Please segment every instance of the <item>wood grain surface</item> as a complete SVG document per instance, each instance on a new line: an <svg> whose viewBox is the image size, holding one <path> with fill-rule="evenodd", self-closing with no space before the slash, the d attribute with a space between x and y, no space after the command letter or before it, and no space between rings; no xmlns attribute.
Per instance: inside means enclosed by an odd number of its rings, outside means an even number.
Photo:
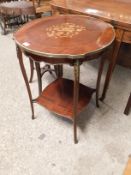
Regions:
<svg viewBox="0 0 131 175"><path fill-rule="evenodd" d="M112 26L100 20L94 18L81 15L63 15L59 16L56 16L38 19L31 22L25 25L18 30L14 35L14 39L16 40L17 44L25 50L34 54L43 56L47 57L60 58L84 58L85 56L101 52L103 50L112 43L115 37L115 34Z"/></svg>
<svg viewBox="0 0 131 175"><path fill-rule="evenodd" d="M54 81L49 85L45 88L40 96L36 101L39 104L45 107L51 111L57 114L73 120L73 81L71 80L61 78ZM95 89L90 88L80 84L79 91L78 109L78 113L80 113L88 104L89 103L93 93L95 92Z"/></svg>
<svg viewBox="0 0 131 175"><path fill-rule="evenodd" d="M130 19L131 13L131 1L129 0L109 0L111 1L103 0L81 0L83 1L75 0L53 0L51 3L51 5L55 8L64 12L68 12L69 13L73 12L90 15L91 16L96 17L108 22L112 23L113 25L125 28L131 31L131 17Z"/></svg>

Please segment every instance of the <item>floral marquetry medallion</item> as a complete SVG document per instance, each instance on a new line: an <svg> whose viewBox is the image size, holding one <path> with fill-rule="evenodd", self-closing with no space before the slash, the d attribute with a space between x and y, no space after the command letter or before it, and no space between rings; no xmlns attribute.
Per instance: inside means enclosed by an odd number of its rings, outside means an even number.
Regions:
<svg viewBox="0 0 131 175"><path fill-rule="evenodd" d="M83 26L79 25L78 25L74 23L70 23L66 22L68 23L62 23L57 25L53 25L49 27L46 29L47 35L48 37L59 38L68 37L66 38L71 38L76 35L77 35L81 32L87 29Z"/></svg>

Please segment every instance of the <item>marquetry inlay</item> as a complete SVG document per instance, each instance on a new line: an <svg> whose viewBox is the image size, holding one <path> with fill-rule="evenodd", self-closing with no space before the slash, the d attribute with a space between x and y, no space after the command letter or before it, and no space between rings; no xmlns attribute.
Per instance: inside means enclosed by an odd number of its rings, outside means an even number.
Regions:
<svg viewBox="0 0 131 175"><path fill-rule="evenodd" d="M46 29L46 30L48 37L61 38L66 37L71 38L76 35L77 35L82 31L87 29L83 26L72 23L61 23L63 24L53 25L51 26Z"/></svg>

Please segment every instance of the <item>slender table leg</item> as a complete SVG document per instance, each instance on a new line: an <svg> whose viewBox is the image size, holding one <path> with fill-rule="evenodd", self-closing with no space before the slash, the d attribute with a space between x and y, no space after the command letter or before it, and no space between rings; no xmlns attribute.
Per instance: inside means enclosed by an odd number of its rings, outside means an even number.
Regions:
<svg viewBox="0 0 131 175"><path fill-rule="evenodd" d="M40 63L39 62L35 62L36 69L38 81L38 82L39 96L41 94L42 90L42 82L41 78L42 78L41 72Z"/></svg>
<svg viewBox="0 0 131 175"><path fill-rule="evenodd" d="M131 107L131 92L126 106L126 107L124 111L124 114L128 115L129 113L129 111Z"/></svg>
<svg viewBox="0 0 131 175"><path fill-rule="evenodd" d="M96 87L96 106L99 107L99 91L100 87L101 77L103 71L105 60L104 54L103 56L102 54L102 58L101 58L99 67L97 80Z"/></svg>
<svg viewBox="0 0 131 175"><path fill-rule="evenodd" d="M34 72L34 65L33 61L29 56L30 68L31 72L29 82L32 83Z"/></svg>
<svg viewBox="0 0 131 175"><path fill-rule="evenodd" d="M55 73L56 71L56 76L59 78L63 76L63 65L54 65Z"/></svg>
<svg viewBox="0 0 131 175"><path fill-rule="evenodd" d="M73 122L74 136L74 143L78 143L77 136L77 125L76 121L77 113L78 102L79 96L79 81L80 67L80 66L78 59L74 65L74 88L73 103Z"/></svg>
<svg viewBox="0 0 131 175"><path fill-rule="evenodd" d="M22 74L25 82L28 94L30 102L31 109L32 113L32 119L34 119L34 108L33 103L32 96L29 84L26 72L23 61L22 52L18 45L16 46L17 54L17 55L19 62Z"/></svg>
<svg viewBox="0 0 131 175"><path fill-rule="evenodd" d="M108 87L109 87L109 83L111 78L112 73L116 64L117 58L121 43L123 38L124 32L124 30L120 30L119 33L119 34L118 38L119 36L118 40L115 41L113 49L112 55L108 68L105 80L103 91L102 95L100 99L102 101L105 99Z"/></svg>

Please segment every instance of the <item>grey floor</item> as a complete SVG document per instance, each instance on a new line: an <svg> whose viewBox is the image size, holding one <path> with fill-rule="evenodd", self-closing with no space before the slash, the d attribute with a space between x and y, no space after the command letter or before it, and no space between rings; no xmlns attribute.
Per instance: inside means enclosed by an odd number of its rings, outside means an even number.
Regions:
<svg viewBox="0 0 131 175"><path fill-rule="evenodd" d="M79 143L75 145L73 142L73 132L72 123L57 116L45 109L35 104L35 113L36 119L32 121L31 118L31 113L26 88L20 71L16 53L15 44L12 38L12 33L5 36L0 36L0 175L79 175L122 175L129 155L131 154L131 113L127 116L123 114L123 113L127 99L131 90L131 70L118 66L116 66L105 102L100 104L100 109L96 108L94 95L89 106L80 115L78 122L78 133ZM93 87L95 87L98 61L95 61L86 63L81 66L81 82L86 85ZM53 81L53 77L47 72L43 78L43 88L50 82ZM64 76L68 78L72 78L72 68L65 66L64 69ZM33 82L31 86L34 96L37 96L37 80L35 75ZM29 66L28 59L25 57L25 63L27 68L27 72L29 75ZM102 78L103 81L105 75L105 71Z"/></svg>

